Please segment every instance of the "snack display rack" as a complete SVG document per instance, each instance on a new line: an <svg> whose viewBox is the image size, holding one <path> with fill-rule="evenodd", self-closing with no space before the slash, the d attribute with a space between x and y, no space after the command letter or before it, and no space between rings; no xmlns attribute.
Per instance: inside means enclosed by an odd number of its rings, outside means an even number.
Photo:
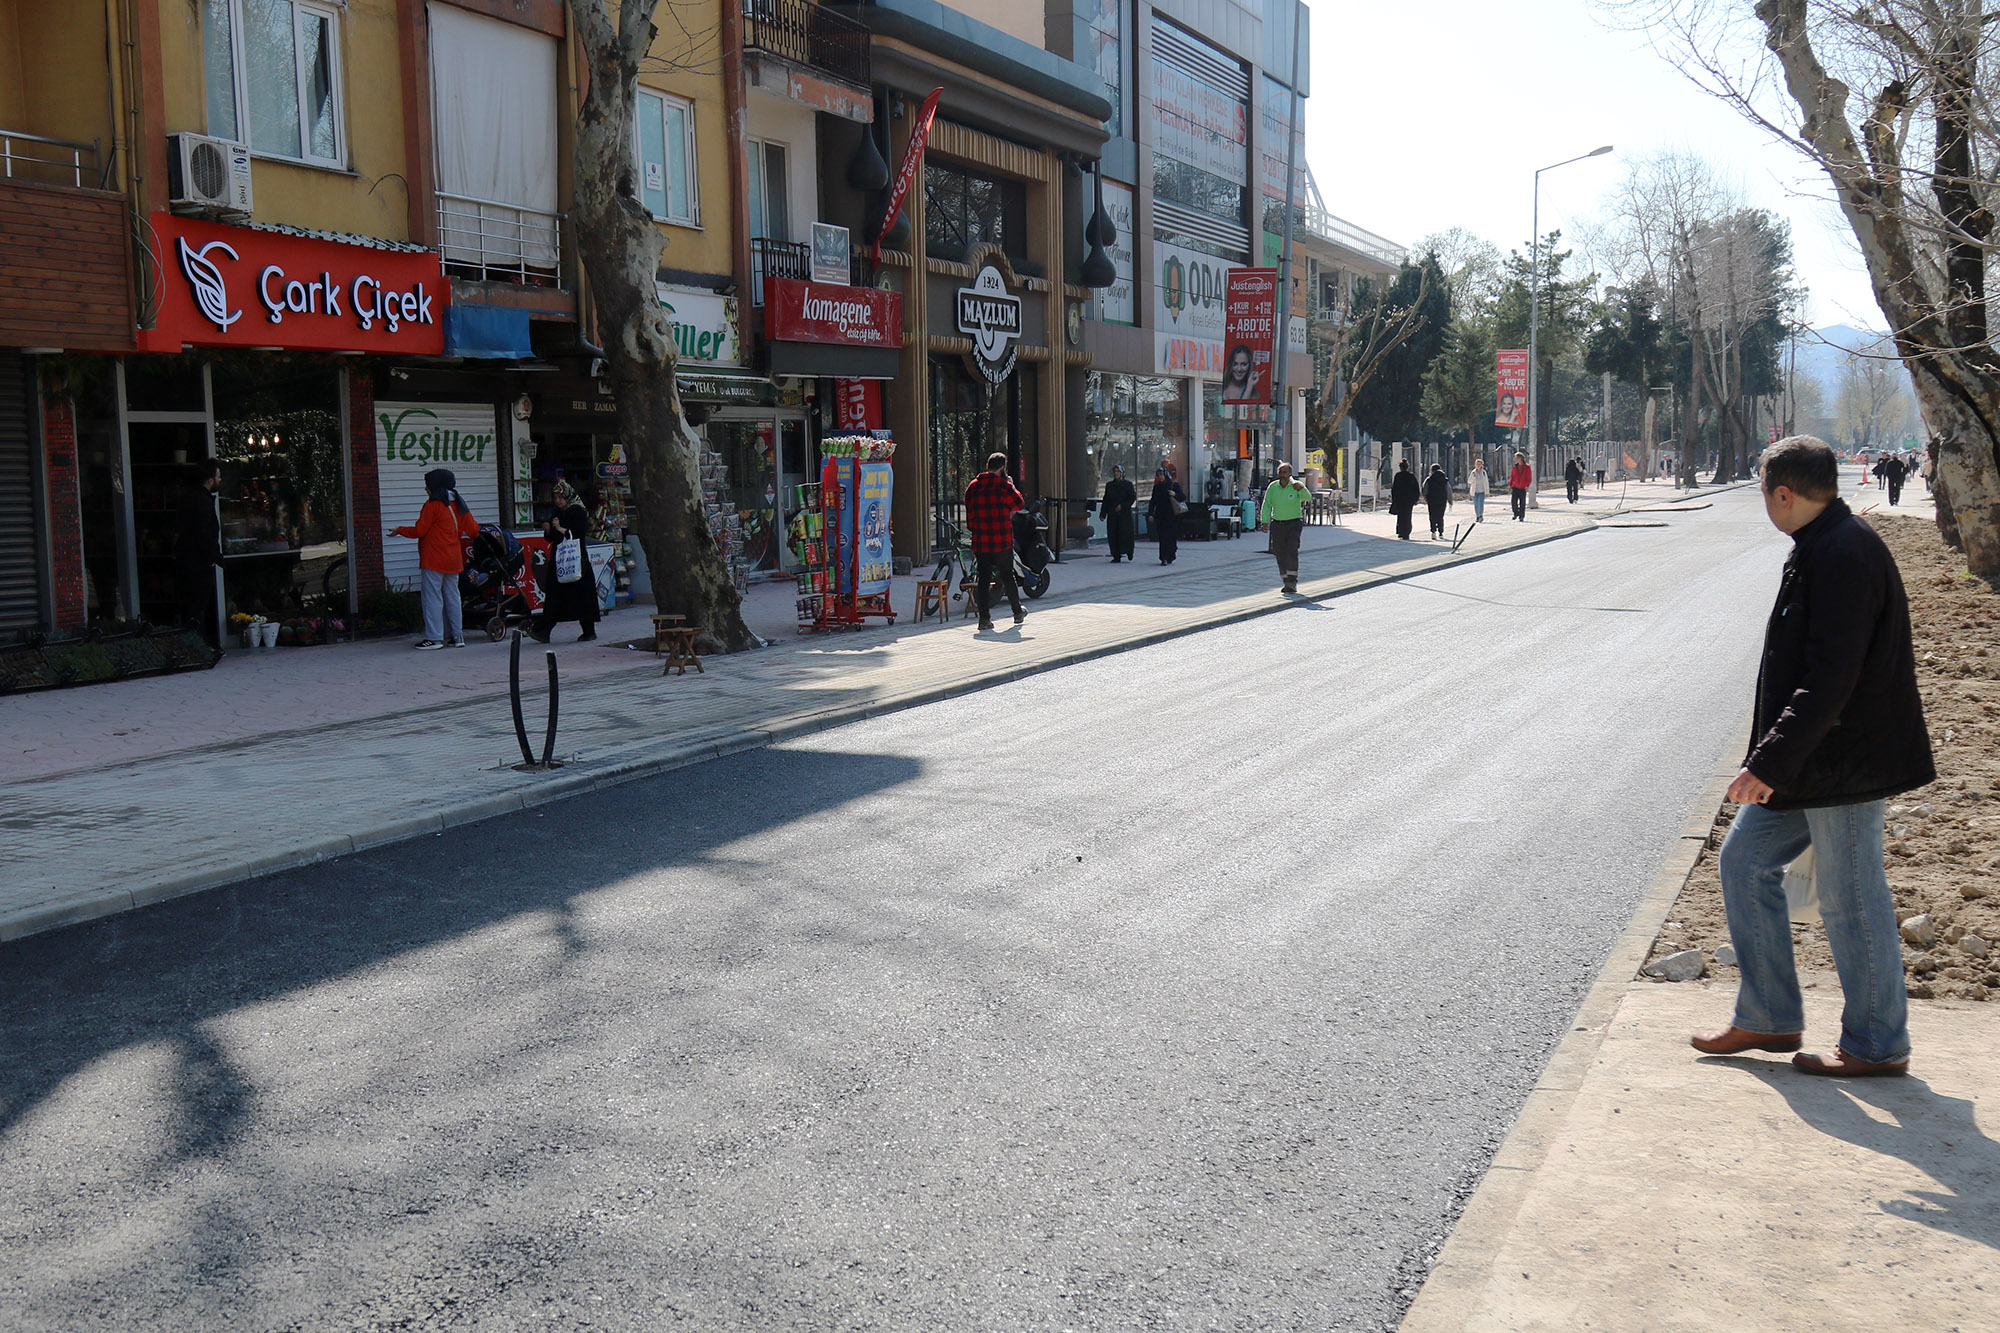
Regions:
<svg viewBox="0 0 2000 1333"><path fill-rule="evenodd" d="M837 436L821 440L822 480L793 487L796 514L789 536L800 564L797 580L797 618L801 631L859 627L873 617L894 624L888 591L862 593L861 542L856 539L857 508L852 499L860 494L859 474L864 463L886 462L896 449L892 439L867 436Z"/></svg>

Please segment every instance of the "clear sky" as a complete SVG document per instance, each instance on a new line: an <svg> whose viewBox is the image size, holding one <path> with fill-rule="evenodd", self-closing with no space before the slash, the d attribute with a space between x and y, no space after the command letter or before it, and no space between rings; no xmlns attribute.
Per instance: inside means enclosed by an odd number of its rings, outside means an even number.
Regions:
<svg viewBox="0 0 2000 1333"><path fill-rule="evenodd" d="M1526 247L1530 234L1534 170L1610 143L1615 152L1542 175L1541 225L1574 234L1578 222L1596 218L1633 160L1664 149L1696 151L1751 204L1790 219L1799 279L1810 295L1806 318L1817 328L1842 322L1870 329L1884 327L1852 239L1830 202L1824 176L1805 159L1693 84L1640 33L1613 28L1591 0L1318 0L1313 5L1313 94L1307 105L1307 153L1328 208L1349 221L1404 245L1456 225L1493 242L1504 252Z"/></svg>

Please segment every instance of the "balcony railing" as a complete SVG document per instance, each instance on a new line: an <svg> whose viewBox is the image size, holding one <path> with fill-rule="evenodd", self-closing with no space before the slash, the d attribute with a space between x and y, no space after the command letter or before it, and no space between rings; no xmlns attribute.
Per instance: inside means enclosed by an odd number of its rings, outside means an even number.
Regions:
<svg viewBox="0 0 2000 1333"><path fill-rule="evenodd" d="M811 0L744 0L744 43L747 50L761 52L813 69L862 88L870 86L869 32L866 27Z"/></svg>
<svg viewBox="0 0 2000 1333"><path fill-rule="evenodd" d="M753 282L752 305L763 305L763 279L770 277L809 281L811 277L811 246L806 243L795 243L759 237L751 240L753 259Z"/></svg>
<svg viewBox="0 0 2000 1333"><path fill-rule="evenodd" d="M448 271L460 278L550 286L559 285L561 214L542 212L513 205L438 192L438 241Z"/></svg>
<svg viewBox="0 0 2000 1333"><path fill-rule="evenodd" d="M21 179L48 184L68 183L77 188L105 189L109 178L109 164L103 161L98 142L71 141L15 131L0 130L0 174L9 179Z"/></svg>

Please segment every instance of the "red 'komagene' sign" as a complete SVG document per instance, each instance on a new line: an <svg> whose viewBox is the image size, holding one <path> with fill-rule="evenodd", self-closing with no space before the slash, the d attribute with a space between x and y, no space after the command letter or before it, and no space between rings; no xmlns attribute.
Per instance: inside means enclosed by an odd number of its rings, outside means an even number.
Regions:
<svg viewBox="0 0 2000 1333"><path fill-rule="evenodd" d="M765 278L765 336L775 340L900 349L903 335L901 294L873 288L809 283L795 279Z"/></svg>
<svg viewBox="0 0 2000 1333"><path fill-rule="evenodd" d="M388 250L157 213L151 218L163 272L156 330L141 332L142 343L177 352L182 344L440 355L445 347L443 320L450 293L438 254L427 251Z"/></svg>

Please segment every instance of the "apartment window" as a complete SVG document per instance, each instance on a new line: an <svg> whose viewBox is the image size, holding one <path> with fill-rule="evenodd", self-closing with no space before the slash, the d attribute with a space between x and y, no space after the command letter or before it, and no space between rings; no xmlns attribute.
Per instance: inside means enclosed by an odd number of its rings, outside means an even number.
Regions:
<svg viewBox="0 0 2000 1333"><path fill-rule="evenodd" d="M792 240L788 204L788 150L785 145L753 140L748 143L749 165L749 205L752 236L787 241Z"/></svg>
<svg viewBox="0 0 2000 1333"><path fill-rule="evenodd" d="M698 223L698 198L695 181L694 117L691 103L641 88L636 106L635 150L640 170L640 198L655 218L692 226Z"/></svg>
<svg viewBox="0 0 2000 1333"><path fill-rule="evenodd" d="M209 133L249 144L255 152L333 166L344 165L337 8L308 0L203 0L203 46Z"/></svg>

